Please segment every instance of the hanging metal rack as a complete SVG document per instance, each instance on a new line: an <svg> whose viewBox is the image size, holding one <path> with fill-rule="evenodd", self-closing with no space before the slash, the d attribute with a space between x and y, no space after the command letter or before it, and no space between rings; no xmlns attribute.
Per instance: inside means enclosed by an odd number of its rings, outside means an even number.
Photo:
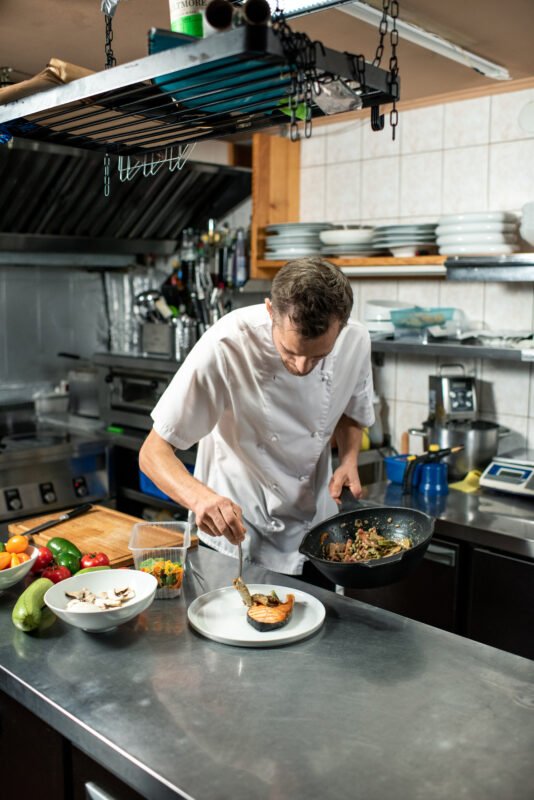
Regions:
<svg viewBox="0 0 534 800"><path fill-rule="evenodd" d="M243 25L233 30L157 53L21 99L0 107L0 133L33 140L37 140L141 159L148 153L159 153L164 160L166 149L176 147L176 164L181 164L182 148L194 142L286 124L298 114L295 85L295 65L286 43L273 27ZM358 84L362 108L393 102L390 73L370 63L362 63L362 57L332 50L312 42L313 48L313 70L307 81L317 87L322 80L340 78ZM324 116L308 87L306 119Z"/></svg>

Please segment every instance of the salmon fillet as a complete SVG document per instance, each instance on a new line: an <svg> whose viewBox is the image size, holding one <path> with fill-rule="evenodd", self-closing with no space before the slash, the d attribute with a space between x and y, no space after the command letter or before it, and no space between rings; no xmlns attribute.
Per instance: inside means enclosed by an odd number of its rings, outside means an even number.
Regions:
<svg viewBox="0 0 534 800"><path fill-rule="evenodd" d="M291 618L295 599L294 595L288 594L285 602L274 605L266 605L262 603L255 603L247 609L247 620L253 627L262 632L273 630L283 627L288 623Z"/></svg>

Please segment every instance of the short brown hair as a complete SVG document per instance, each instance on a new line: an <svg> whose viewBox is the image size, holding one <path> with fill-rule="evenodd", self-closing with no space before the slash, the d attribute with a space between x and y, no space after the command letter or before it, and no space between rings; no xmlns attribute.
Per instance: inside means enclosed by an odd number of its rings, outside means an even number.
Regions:
<svg viewBox="0 0 534 800"><path fill-rule="evenodd" d="M272 283L271 300L275 318L287 316L301 336L305 338L315 338L325 333L335 319L343 326L347 323L353 304L353 294L349 280L339 269L329 262L318 257L307 257L287 262L276 275Z"/></svg>

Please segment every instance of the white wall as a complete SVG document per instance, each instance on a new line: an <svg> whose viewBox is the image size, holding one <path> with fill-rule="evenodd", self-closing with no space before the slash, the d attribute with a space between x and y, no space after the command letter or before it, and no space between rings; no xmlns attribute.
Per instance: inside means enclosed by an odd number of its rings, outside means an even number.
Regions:
<svg viewBox="0 0 534 800"><path fill-rule="evenodd" d="M371 131L368 120L344 122L315 128L311 139L302 142L301 173L301 221L354 222L377 225L399 222L436 222L441 214L483 210L510 210L519 212L525 202L534 200L534 134L525 134L518 125L518 114L527 102L534 100L534 89L402 112L395 143L388 127L378 134ZM400 299L422 305L460 306L472 320L483 320L490 328L525 329L534 330L534 284L450 282L440 279L386 279L353 281L355 296L354 317L362 319L366 299ZM481 382L481 412L485 419L497 419L515 432L513 443L534 447L534 367L528 364L475 360L465 363ZM375 367L375 386L385 401L385 428L392 434L393 444L398 447L402 431L418 425L426 418L428 375L436 371L438 359L426 357L387 356L384 367ZM419 449L417 440L412 440L415 452ZM447 364L455 359L442 359Z"/></svg>

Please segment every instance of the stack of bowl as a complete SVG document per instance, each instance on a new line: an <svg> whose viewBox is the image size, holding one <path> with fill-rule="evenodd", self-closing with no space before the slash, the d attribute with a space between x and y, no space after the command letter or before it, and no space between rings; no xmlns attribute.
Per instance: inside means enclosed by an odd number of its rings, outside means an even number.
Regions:
<svg viewBox="0 0 534 800"><path fill-rule="evenodd" d="M448 215L440 218L437 230L437 239L440 254L453 256L506 255L516 252L519 248L517 217L512 212L494 211Z"/></svg>
<svg viewBox="0 0 534 800"><path fill-rule="evenodd" d="M373 235L374 230L371 226L348 225L330 230L322 230L319 235L322 243L320 252L325 255L334 257L353 256L365 257L375 255L372 245Z"/></svg>

